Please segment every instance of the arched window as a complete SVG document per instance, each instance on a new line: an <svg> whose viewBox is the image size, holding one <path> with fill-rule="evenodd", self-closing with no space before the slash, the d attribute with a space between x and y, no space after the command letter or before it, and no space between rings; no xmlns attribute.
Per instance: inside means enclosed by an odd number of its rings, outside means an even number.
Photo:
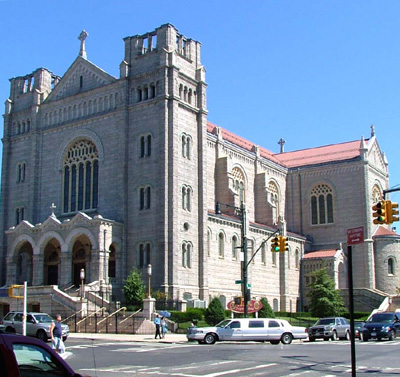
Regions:
<svg viewBox="0 0 400 377"><path fill-rule="evenodd" d="M114 246L112 244L109 249L110 253L109 255L108 272L108 277L111 278L115 278L116 276L116 250Z"/></svg>
<svg viewBox="0 0 400 377"><path fill-rule="evenodd" d="M72 145L64 157L63 192L63 212L66 213L97 208L98 202L98 177L99 173L98 156L98 152L96 147L90 140L80 140Z"/></svg>
<svg viewBox="0 0 400 377"><path fill-rule="evenodd" d="M17 225L24 220L24 215L25 217L24 211L24 207L20 207L15 209L15 225Z"/></svg>
<svg viewBox="0 0 400 377"><path fill-rule="evenodd" d="M192 191L191 187L184 185L182 188L182 209L186 210L190 212L191 212L191 201Z"/></svg>
<svg viewBox="0 0 400 377"><path fill-rule="evenodd" d="M139 192L139 208L140 210L149 209L151 208L151 187L149 186L145 186L147 187L140 187Z"/></svg>
<svg viewBox="0 0 400 377"><path fill-rule="evenodd" d="M394 259L392 258L388 258L388 274L390 275L394 275L395 273L395 266Z"/></svg>
<svg viewBox="0 0 400 377"><path fill-rule="evenodd" d="M209 230L207 230L207 256L210 256L211 250L211 231Z"/></svg>
<svg viewBox="0 0 400 377"><path fill-rule="evenodd" d="M233 189L239 196L240 203L241 202L245 202L245 182L244 175L241 169L240 169L236 167L232 169L232 173L231 173L233 180Z"/></svg>
<svg viewBox="0 0 400 377"><path fill-rule="evenodd" d="M300 261L300 254L299 249L296 249L295 254L295 268L298 269L299 269Z"/></svg>
<svg viewBox="0 0 400 377"><path fill-rule="evenodd" d="M25 181L26 164L24 163L18 163L17 168L17 183L20 183Z"/></svg>
<svg viewBox="0 0 400 377"><path fill-rule="evenodd" d="M192 247L190 243L188 242L184 242L182 245L182 266L187 268L191 268L191 259Z"/></svg>
<svg viewBox="0 0 400 377"><path fill-rule="evenodd" d="M378 185L374 185L372 189L372 196L371 194L372 199L372 203L374 204L383 199L382 193Z"/></svg>
<svg viewBox="0 0 400 377"><path fill-rule="evenodd" d="M235 234L232 238L232 258L233 260L237 260L238 259L237 256L238 255L237 252L238 249L237 248L238 240L236 235Z"/></svg>
<svg viewBox="0 0 400 377"><path fill-rule="evenodd" d="M151 246L149 242L145 242L147 243L140 243L139 246L139 267L145 267L149 264L151 264Z"/></svg>
<svg viewBox="0 0 400 377"><path fill-rule="evenodd" d="M333 223L333 198L332 189L328 185L320 184L315 186L311 192L311 216L313 225L320 224Z"/></svg>
<svg viewBox="0 0 400 377"><path fill-rule="evenodd" d="M266 265L267 261L266 260L266 243L263 243L261 249L261 261L263 265Z"/></svg>
<svg viewBox="0 0 400 377"><path fill-rule="evenodd" d="M191 146L192 140L190 135L184 134L182 136L181 142L182 140L182 157L189 159L191 158Z"/></svg>
<svg viewBox="0 0 400 377"><path fill-rule="evenodd" d="M149 157L151 155L151 151L152 137L149 133L148 135L144 135L140 137L140 156L141 158L145 157Z"/></svg>
<svg viewBox="0 0 400 377"><path fill-rule="evenodd" d="M279 201L278 188L275 182L271 181L270 181L268 185L268 190L267 195L269 196L268 201L270 204L272 208L272 221L275 225L278 221L279 211Z"/></svg>
<svg viewBox="0 0 400 377"><path fill-rule="evenodd" d="M221 232L220 231L218 238L218 247L219 257L222 258L224 257L224 234Z"/></svg>

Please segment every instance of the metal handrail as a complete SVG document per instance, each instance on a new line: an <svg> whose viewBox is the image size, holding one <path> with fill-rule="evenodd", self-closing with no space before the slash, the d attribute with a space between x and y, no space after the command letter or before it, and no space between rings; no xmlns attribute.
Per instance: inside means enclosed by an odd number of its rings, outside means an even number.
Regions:
<svg viewBox="0 0 400 377"><path fill-rule="evenodd" d="M70 319L74 317L82 312L86 311L83 309L82 309L78 311L69 316L61 321L62 322L66 322Z"/></svg>
<svg viewBox="0 0 400 377"><path fill-rule="evenodd" d="M81 325L80 324L88 319L90 319L96 315L97 315L98 312L106 310L106 308L105 307L101 307L101 308L94 312L88 316L84 318L77 322L77 325Z"/></svg>
<svg viewBox="0 0 400 377"><path fill-rule="evenodd" d="M101 320L98 322L97 323L98 326L103 322L110 318L111 317L115 315L119 312L123 310L124 312L124 317L125 315L125 311L127 308L125 307L123 307L114 312L110 314L105 318Z"/></svg>
<svg viewBox="0 0 400 377"><path fill-rule="evenodd" d="M125 318L121 321L118 323L121 324L134 316L141 311L143 310L141 309L138 310L132 314Z"/></svg>

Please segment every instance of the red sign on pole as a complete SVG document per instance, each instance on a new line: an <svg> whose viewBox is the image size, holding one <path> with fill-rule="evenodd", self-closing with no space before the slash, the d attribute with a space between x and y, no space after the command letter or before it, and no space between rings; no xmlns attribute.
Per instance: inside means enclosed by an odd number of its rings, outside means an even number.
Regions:
<svg viewBox="0 0 400 377"><path fill-rule="evenodd" d="M240 313L244 313L244 304L242 299L240 304L235 304L235 303L234 299L227 304L227 309L233 311L231 312ZM263 306L261 302L259 301L252 300L248 302L248 313L258 312Z"/></svg>
<svg viewBox="0 0 400 377"><path fill-rule="evenodd" d="M362 225L361 227L353 228L347 230L347 242L349 246L359 244L364 242L364 228Z"/></svg>

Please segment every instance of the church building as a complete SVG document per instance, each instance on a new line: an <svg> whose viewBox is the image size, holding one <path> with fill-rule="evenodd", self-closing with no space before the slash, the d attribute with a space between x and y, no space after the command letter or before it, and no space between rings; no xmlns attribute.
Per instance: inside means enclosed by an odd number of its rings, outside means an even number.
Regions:
<svg viewBox="0 0 400 377"><path fill-rule="evenodd" d="M113 77L88 60L85 43L89 33L80 33L80 53L61 77L44 67L11 79L10 95L5 104L1 187L0 230L0 278L3 288L26 281L29 287L28 309L48 311L57 306L73 313L82 303L73 293L83 282L87 300L123 301L124 279L137 267L147 285L147 265L152 264L151 289L165 294L173 302L205 307L216 296L225 304L241 294L242 265L241 238L246 232L249 285L252 299L266 297L274 310L295 312L307 308L307 289L313 271L326 266L340 289L347 290L347 229L363 226L365 242L352 247L358 309L368 310L396 291L399 285L400 237L390 227L373 225L372 205L382 198L389 185L388 163L379 146L373 126L370 137L316 148L285 152L282 138L280 154L264 148L271 140L260 141L260 145L251 142L251 133L244 138L229 131L229 125L215 125L208 120L205 68L201 62L201 43L182 35L172 24L165 24L150 32L124 38L123 59L119 67L119 77ZM281 253L271 252L270 237L283 231L288 239L288 250ZM0 314L17 307L14 299L0 296Z"/></svg>

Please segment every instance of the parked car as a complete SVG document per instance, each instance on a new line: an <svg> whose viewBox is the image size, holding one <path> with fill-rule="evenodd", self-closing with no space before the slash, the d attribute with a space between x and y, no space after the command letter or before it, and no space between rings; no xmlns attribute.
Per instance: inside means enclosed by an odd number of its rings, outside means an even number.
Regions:
<svg viewBox="0 0 400 377"><path fill-rule="evenodd" d="M26 330L26 334L30 336L36 337L41 340L46 342L50 337L50 324L55 321L51 316L46 313L40 313L30 312L27 313ZM8 333L15 333L22 334L22 330L23 324L22 320L23 318L23 312L17 312L13 311L8 313L2 320L1 324L5 326L5 331ZM69 334L69 326L65 324L61 324L63 341L66 341Z"/></svg>
<svg viewBox="0 0 400 377"><path fill-rule="evenodd" d="M380 313L375 313L366 321L364 325L360 330L360 340L367 341L372 338L379 340L383 338L387 338L392 341L400 332L400 313L394 312L382 312Z"/></svg>
<svg viewBox="0 0 400 377"><path fill-rule="evenodd" d="M0 376L5 377L45 376L81 377L81 375L74 372L70 366L52 349L46 344L39 340L19 335L11 334L4 334L0 333Z"/></svg>
<svg viewBox="0 0 400 377"><path fill-rule="evenodd" d="M364 326L365 322L363 321L354 321L354 326L355 338L360 338L360 329Z"/></svg>
<svg viewBox="0 0 400 377"><path fill-rule="evenodd" d="M241 318L237 319L227 319L222 321L214 327L206 327L200 328L194 327L188 328L187 336L188 340L196 340L201 344L213 344L217 341L268 341L272 344L277 344L281 342L284 344L290 344L293 339L306 339L308 335L306 327L301 327L291 326L286 320L276 319L254 318L256 319Z"/></svg>
<svg viewBox="0 0 400 377"><path fill-rule="evenodd" d="M319 338L323 338L326 342L330 339L334 340L343 339L350 340L350 325L346 318L340 317L328 317L319 319L313 326L308 329L308 333L309 341L314 341Z"/></svg>

